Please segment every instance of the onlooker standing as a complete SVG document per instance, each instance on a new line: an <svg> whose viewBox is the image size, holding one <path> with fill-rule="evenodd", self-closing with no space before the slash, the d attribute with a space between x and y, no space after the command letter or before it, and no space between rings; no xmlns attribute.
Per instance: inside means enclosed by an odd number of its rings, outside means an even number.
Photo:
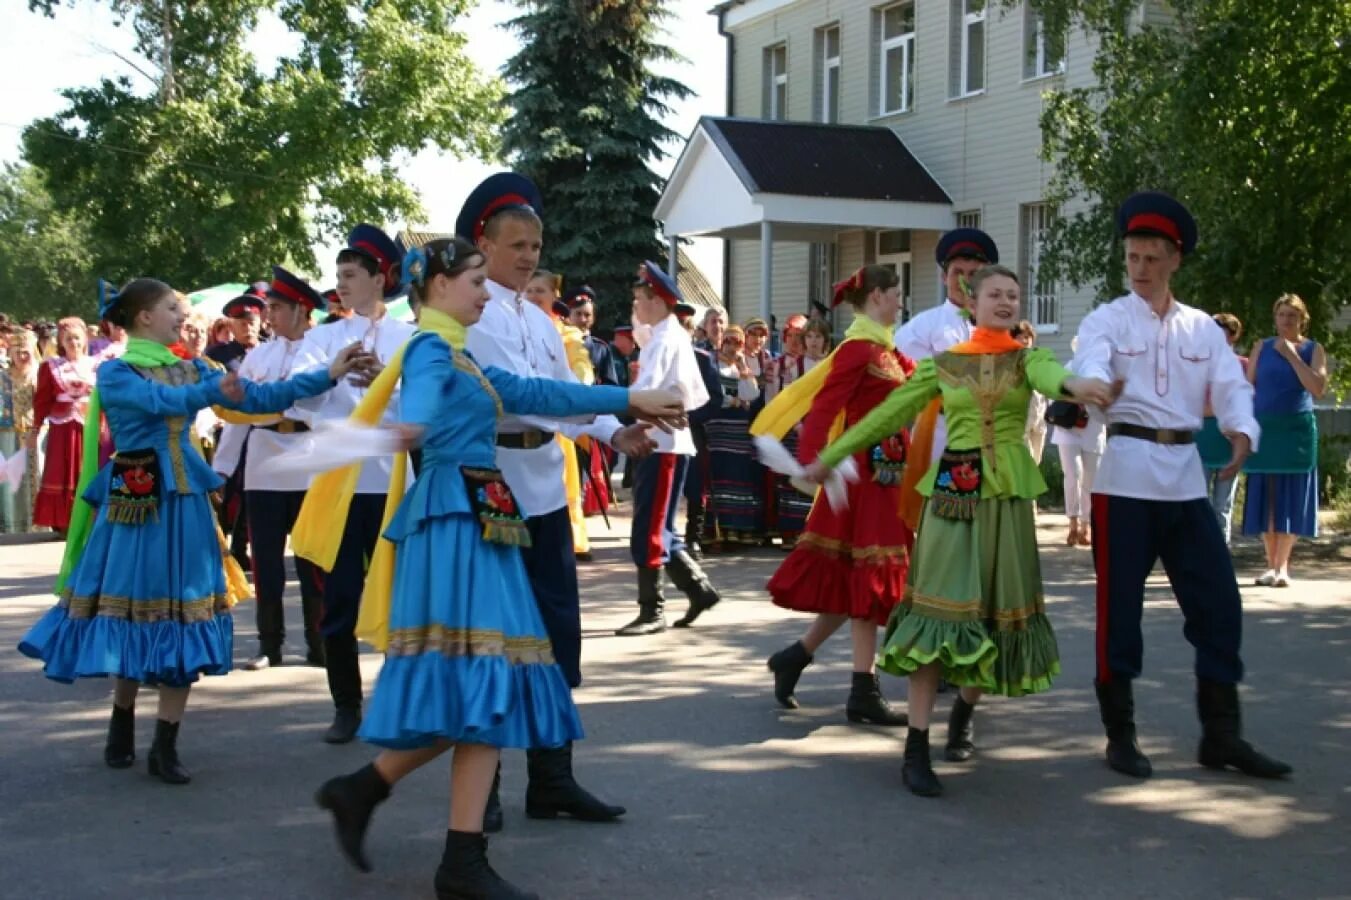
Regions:
<svg viewBox="0 0 1351 900"><path fill-rule="evenodd" d="M1025 440L1035 462L1040 465L1043 455L1048 427L1045 416L1049 401L1041 394L1034 391L1030 400L1025 432ZM1037 334L1035 327L1029 320L1024 319L1014 328L1013 335L1027 350L1035 347Z"/></svg>
<svg viewBox="0 0 1351 900"><path fill-rule="evenodd" d="M30 331L19 329L8 334L8 366L0 369L0 451L7 460L20 452L28 455L24 475L18 483L0 486L0 533L21 533L32 530L33 505L37 487L37 462L35 450L30 448L27 438L33 427L33 403L38 367L36 336Z"/></svg>
<svg viewBox="0 0 1351 900"><path fill-rule="evenodd" d="M28 435L30 449L36 449L40 430L43 424L49 425L44 469L34 511L34 524L50 527L63 534L69 525L83 452L84 417L95 382L95 362L86 352L87 330L85 323L76 316L60 320L58 336L61 355L48 360L39 368L34 403L34 428Z"/></svg>
<svg viewBox="0 0 1351 900"><path fill-rule="evenodd" d="M1206 471L1210 494L1210 502L1219 523L1226 545L1230 542L1232 527L1232 513L1238 481L1237 475L1226 478L1221 473L1230 460L1232 453L1228 439L1221 433L1212 409L1207 405L1203 427L1197 438L1197 445ZM1213 318L1224 332L1229 346L1234 349L1243 332L1242 322L1231 313L1218 313ZM1248 359L1235 351L1241 365L1247 370Z"/></svg>
<svg viewBox="0 0 1351 900"><path fill-rule="evenodd" d="M1067 546L1091 546L1090 523L1092 488L1098 465L1106 445L1105 420L1095 411L1090 409L1087 413L1087 422L1083 427L1067 429L1057 425L1051 431L1050 442L1058 447L1063 475L1065 510L1070 523L1066 541Z"/></svg>
<svg viewBox="0 0 1351 900"><path fill-rule="evenodd" d="M1323 396L1327 385L1327 365L1324 347L1306 336L1310 316L1300 296L1285 293L1276 302L1273 311L1277 335L1254 347L1247 366L1247 377L1255 387L1254 410L1263 431L1259 451L1248 460L1245 470L1249 474L1243 525L1244 535L1263 535L1268 570L1255 581L1260 585L1290 586L1289 562L1297 536L1315 537L1318 532L1318 507L1317 432L1312 403Z"/></svg>

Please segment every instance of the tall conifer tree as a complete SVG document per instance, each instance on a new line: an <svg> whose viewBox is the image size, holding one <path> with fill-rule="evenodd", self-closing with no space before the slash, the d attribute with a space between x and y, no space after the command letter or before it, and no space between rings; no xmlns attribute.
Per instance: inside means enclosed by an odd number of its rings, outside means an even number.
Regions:
<svg viewBox="0 0 1351 900"><path fill-rule="evenodd" d="M600 296L598 316L605 323L628 318L631 285L639 261L666 259L653 213L665 181L650 167L668 153L665 144L680 137L661 123L669 101L683 99L692 93L681 82L654 73L653 65L681 59L675 51L659 42L661 24L669 15L664 0L517 0L524 13L509 24L523 39L523 48L503 69L514 92L509 96L514 113L505 130L504 147L515 168L535 180L543 193L546 220L545 265L563 274L569 285L589 283Z"/></svg>

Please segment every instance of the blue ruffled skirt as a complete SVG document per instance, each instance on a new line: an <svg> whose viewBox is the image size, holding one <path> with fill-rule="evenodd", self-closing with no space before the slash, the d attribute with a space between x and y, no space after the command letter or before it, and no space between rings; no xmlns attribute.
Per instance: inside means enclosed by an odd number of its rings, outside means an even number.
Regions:
<svg viewBox="0 0 1351 900"><path fill-rule="evenodd" d="M115 676L153 685L186 686L203 674L222 675L230 672L233 647L233 621L228 609L225 579L212 509L205 493L170 493L159 504L158 517L139 524L113 523L100 506L85 549L58 604L46 613L20 641L19 651L43 662L45 675L67 684L79 678ZM100 504L106 487L106 469L85 496Z"/></svg>
<svg viewBox="0 0 1351 900"><path fill-rule="evenodd" d="M385 536L399 545L390 616L390 645L359 733L369 743L395 749L415 749L443 740L522 749L560 746L584 735L565 675L556 663L517 547L486 542L474 517L466 513L409 516L414 491ZM405 533L403 524L411 518L421 519Z"/></svg>

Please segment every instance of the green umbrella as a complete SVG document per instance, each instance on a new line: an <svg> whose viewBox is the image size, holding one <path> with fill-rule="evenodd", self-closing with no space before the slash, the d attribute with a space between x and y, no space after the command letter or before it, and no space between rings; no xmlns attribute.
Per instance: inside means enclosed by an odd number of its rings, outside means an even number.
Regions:
<svg viewBox="0 0 1351 900"><path fill-rule="evenodd" d="M187 296L194 309L203 311L213 318L220 316L224 305L230 300L242 294L248 290L251 285L245 284L227 283L191 292Z"/></svg>

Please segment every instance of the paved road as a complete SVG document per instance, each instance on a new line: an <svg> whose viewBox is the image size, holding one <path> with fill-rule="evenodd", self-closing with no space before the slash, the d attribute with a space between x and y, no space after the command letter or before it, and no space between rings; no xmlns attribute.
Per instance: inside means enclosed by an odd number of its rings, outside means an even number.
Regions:
<svg viewBox="0 0 1351 900"><path fill-rule="evenodd" d="M1092 572L1087 552L1059 547L1064 521L1047 515L1042 524L1048 599L1065 661L1057 689L1037 697L983 704L978 719L979 762L937 767L948 791L940 801L912 797L899 782L902 731L849 726L841 712L849 679L848 642L837 637L803 677L798 712L775 708L763 659L800 633L805 620L772 608L761 587L781 556L773 550L709 564L729 600L689 631L627 641L609 635L630 616L631 577L619 540L601 538L597 562L583 568L586 684L578 694L590 738L579 747L579 773L587 784L631 809L623 825L532 822L523 815L523 755L505 758L507 831L492 843L498 868L549 898L733 898L737 900L947 895L951 897L1348 897L1351 730L1351 564L1347 546L1324 542L1295 590L1247 588L1246 712L1261 746L1295 763L1296 779L1269 785L1197 768L1189 649L1166 586L1159 580L1145 615L1148 672L1137 687L1143 743L1155 762L1155 779L1134 784L1105 769L1092 691ZM0 896L20 898L426 898L442 845L448 773L440 764L407 779L378 814L368 843L377 871L360 876L339 859L325 817L309 801L318 782L367 761L365 746L330 747L318 741L330 711L322 672L298 666L207 680L194 692L180 744L195 781L177 789L147 778L143 762L151 731L148 705L137 735L141 758L134 770L112 771L100 762L110 691L108 683L51 684L12 646L43 609L59 546L0 546ZM251 653L251 609L242 608L235 659ZM890 697L904 698L902 682L883 679ZM373 680L380 660L367 653L364 671Z"/></svg>

